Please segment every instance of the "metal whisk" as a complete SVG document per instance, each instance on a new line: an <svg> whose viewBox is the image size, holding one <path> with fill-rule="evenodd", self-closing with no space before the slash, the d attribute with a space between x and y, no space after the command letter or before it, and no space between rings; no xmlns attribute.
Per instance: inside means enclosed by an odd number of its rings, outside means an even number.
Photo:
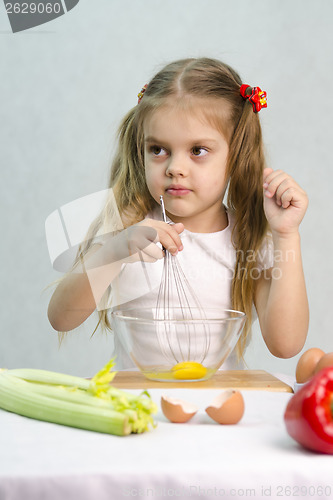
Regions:
<svg viewBox="0 0 333 500"><path fill-rule="evenodd" d="M172 255L163 247L165 254L162 277L157 299L155 316L157 320L157 333L160 347L165 357L172 363L178 363L184 361L196 361L202 363L208 353L210 342L209 326L205 322L205 313L180 264L177 257ZM163 196L160 196L161 209L164 222L168 222L166 217Z"/></svg>

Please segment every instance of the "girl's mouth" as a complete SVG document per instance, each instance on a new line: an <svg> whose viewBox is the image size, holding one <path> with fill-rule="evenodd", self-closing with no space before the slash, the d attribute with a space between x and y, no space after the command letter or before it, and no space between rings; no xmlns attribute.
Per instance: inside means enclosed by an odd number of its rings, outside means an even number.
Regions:
<svg viewBox="0 0 333 500"><path fill-rule="evenodd" d="M166 193L171 196L181 196L189 194L191 191L191 190L183 186L179 185L171 185L166 189Z"/></svg>

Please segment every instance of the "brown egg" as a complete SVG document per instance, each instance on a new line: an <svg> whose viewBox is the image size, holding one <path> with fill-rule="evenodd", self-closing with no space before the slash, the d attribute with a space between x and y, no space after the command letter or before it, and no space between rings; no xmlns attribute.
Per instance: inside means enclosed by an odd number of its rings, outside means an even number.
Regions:
<svg viewBox="0 0 333 500"><path fill-rule="evenodd" d="M195 405L182 400L165 396L161 396L161 408L163 413L167 419L174 423L184 423L188 421L197 413L198 409Z"/></svg>
<svg viewBox="0 0 333 500"><path fill-rule="evenodd" d="M325 353L321 349L317 348L310 348L302 354L298 361L296 368L296 383L305 383L314 375L314 371L317 364L320 359Z"/></svg>
<svg viewBox="0 0 333 500"><path fill-rule="evenodd" d="M244 400L242 395L239 391L231 390L224 391L215 398L210 406L205 409L206 413L214 420L220 424L234 424L238 423L241 419L244 413Z"/></svg>
<svg viewBox="0 0 333 500"><path fill-rule="evenodd" d="M322 355L315 368L315 373L317 373L322 369L328 367L333 367L333 352Z"/></svg>

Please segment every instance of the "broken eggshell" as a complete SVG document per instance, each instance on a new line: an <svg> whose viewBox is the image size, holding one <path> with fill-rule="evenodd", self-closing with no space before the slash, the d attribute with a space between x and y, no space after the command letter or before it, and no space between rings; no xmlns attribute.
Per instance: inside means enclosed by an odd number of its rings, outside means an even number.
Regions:
<svg viewBox="0 0 333 500"><path fill-rule="evenodd" d="M198 409L196 406L180 399L165 396L161 396L161 408L163 413L167 419L174 423L184 423L188 421L197 413Z"/></svg>
<svg viewBox="0 0 333 500"><path fill-rule="evenodd" d="M221 393L213 400L212 404L205 409L206 413L215 421L220 424L234 424L238 423L241 419L244 413L245 406L244 401L242 394L238 391L232 390L226 390Z"/></svg>

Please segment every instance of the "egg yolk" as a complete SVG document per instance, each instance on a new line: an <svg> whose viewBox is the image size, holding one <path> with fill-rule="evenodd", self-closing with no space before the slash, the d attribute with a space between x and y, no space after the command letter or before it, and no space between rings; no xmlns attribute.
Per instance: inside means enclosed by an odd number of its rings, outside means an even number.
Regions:
<svg viewBox="0 0 333 500"><path fill-rule="evenodd" d="M207 369L200 363L196 362L187 361L178 363L172 367L173 377L180 380L200 379L204 377L207 373Z"/></svg>

